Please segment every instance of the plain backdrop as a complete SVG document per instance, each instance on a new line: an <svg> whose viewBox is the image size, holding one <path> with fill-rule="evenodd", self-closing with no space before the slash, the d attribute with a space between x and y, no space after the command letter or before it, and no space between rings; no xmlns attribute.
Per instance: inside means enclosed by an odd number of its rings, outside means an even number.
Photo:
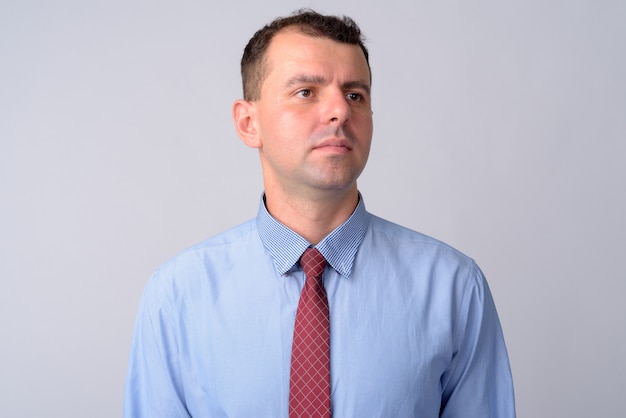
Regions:
<svg viewBox="0 0 626 418"><path fill-rule="evenodd" d="M154 268L185 248L255 215L262 186L258 155L236 138L231 119L231 103L241 96L238 62L246 42L260 26L303 5L357 19L367 37L371 54L375 128L371 159L359 183L369 211L443 240L475 258L485 272L495 297L508 346L516 388L518 416L533 418L623 416L623 398L626 393L626 275L624 267L626 245L626 3L618 0L417 1L229 1L1 0L0 5L0 417L113 417L121 415L125 371L136 309L144 285Z"/></svg>

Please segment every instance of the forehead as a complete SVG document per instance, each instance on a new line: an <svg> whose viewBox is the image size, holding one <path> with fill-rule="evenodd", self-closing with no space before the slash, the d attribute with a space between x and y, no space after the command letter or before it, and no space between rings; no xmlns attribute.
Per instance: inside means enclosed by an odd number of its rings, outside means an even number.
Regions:
<svg viewBox="0 0 626 418"><path fill-rule="evenodd" d="M364 54L359 45L339 42L326 37L315 37L303 34L294 28L288 28L281 31L274 36L267 50L265 59L266 75L305 71L335 71L340 69L343 74L352 78L365 79L369 80L369 68Z"/></svg>

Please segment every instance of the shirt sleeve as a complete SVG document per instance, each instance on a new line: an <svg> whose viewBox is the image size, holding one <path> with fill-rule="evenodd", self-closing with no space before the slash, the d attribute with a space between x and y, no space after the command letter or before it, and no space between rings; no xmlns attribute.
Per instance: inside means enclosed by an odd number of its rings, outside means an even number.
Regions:
<svg viewBox="0 0 626 418"><path fill-rule="evenodd" d="M505 342L493 299L485 279L479 268L474 263L474 268L470 270L473 277L468 280L458 315L455 350L450 365L442 377L443 396L440 417L445 418L475 417L486 418L515 418L515 404L512 377Z"/></svg>
<svg viewBox="0 0 626 418"><path fill-rule="evenodd" d="M123 418L185 418L190 417L185 406L178 361L178 348L174 337L168 301L160 283L158 276L154 276L148 283L144 291L138 310L128 366L125 388Z"/></svg>

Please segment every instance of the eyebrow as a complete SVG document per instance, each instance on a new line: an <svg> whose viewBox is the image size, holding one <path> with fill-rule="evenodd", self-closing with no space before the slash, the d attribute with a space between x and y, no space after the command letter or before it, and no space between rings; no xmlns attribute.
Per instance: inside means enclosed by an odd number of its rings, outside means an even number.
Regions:
<svg viewBox="0 0 626 418"><path fill-rule="evenodd" d="M362 89L366 92L368 96L371 95L371 88L368 82L362 81L357 80L355 81L351 81L344 84L343 87L346 88Z"/></svg>
<svg viewBox="0 0 626 418"><path fill-rule="evenodd" d="M327 79L322 76L319 76L302 74L298 74L288 79L285 85L288 88L296 86L302 84L323 85L327 83ZM344 88L353 89L360 89L364 91L369 95L371 94L371 89L370 85L366 81L358 80L355 80L346 82L341 86Z"/></svg>
<svg viewBox="0 0 626 418"><path fill-rule="evenodd" d="M321 76L315 76L303 74L298 74L288 79L286 83L285 82L286 87L293 87L297 85L303 84L307 84L322 85L326 83L326 79Z"/></svg>

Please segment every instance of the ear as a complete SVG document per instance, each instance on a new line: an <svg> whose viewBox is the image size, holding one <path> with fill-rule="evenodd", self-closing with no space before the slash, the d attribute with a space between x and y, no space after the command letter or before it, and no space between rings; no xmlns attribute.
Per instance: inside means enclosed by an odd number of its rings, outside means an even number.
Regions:
<svg viewBox="0 0 626 418"><path fill-rule="evenodd" d="M253 103L245 100L240 99L234 102L232 112L235 128L238 135L243 142L250 147L254 148L258 148L262 147L262 141L256 127L256 109Z"/></svg>

